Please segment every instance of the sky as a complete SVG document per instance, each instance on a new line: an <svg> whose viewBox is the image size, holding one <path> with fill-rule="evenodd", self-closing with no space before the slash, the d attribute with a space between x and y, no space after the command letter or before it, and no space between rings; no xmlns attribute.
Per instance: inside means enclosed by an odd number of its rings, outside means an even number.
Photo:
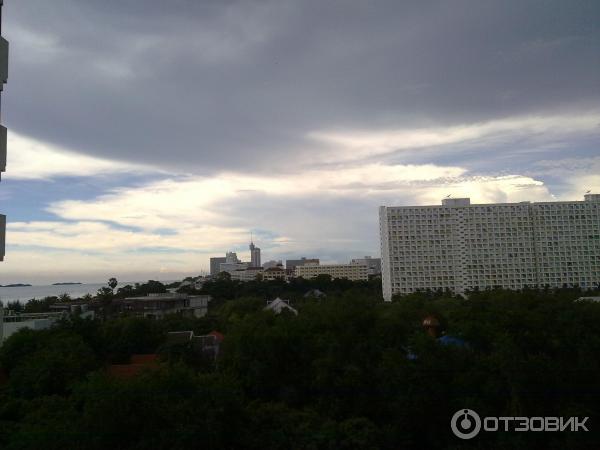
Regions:
<svg viewBox="0 0 600 450"><path fill-rule="evenodd" d="M343 262L366 255L379 256L378 206L439 204L443 196L470 197L472 202L582 200L585 191L600 193L600 3L596 1L510 0L429 1L289 0L9 0L4 2L2 34L10 41L9 79L2 95L2 121L8 128L8 164L0 185L0 211L7 215L6 258L0 265L0 283L80 281L175 279L209 270L209 258L232 250L248 261L250 232L264 260L319 256L323 262Z"/></svg>

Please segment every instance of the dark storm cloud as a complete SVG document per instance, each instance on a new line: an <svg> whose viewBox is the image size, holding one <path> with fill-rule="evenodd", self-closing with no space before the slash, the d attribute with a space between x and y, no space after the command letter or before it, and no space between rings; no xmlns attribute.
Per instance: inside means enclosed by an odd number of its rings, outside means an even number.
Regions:
<svg viewBox="0 0 600 450"><path fill-rule="evenodd" d="M524 114L570 114L597 107L600 97L600 3L555 1L257 1L177 1L20 0L6 2L4 24L11 47L10 81L5 91L6 122L15 131L96 156L149 163L200 172L230 169L259 170L297 160L308 159L316 144L306 139L308 133L318 130L379 127L390 128L434 126L476 122Z"/></svg>

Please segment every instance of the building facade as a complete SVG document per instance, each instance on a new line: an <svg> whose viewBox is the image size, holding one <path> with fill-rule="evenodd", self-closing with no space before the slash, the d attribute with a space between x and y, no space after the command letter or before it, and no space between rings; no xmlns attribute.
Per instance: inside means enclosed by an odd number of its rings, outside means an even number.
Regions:
<svg viewBox="0 0 600 450"><path fill-rule="evenodd" d="M0 97L4 85L7 81L8 75L8 50L9 46L7 41L1 36L2 12L3 0L0 0ZM7 137L7 130L4 126L0 125L0 180L1 178L1 173L5 171L6 167ZM0 261L3 261L5 254L5 240L6 218L4 215L0 214ZM0 106L0 113L1 111L1 104Z"/></svg>
<svg viewBox="0 0 600 450"><path fill-rule="evenodd" d="M249 263L245 262L242 262L232 263L227 262L225 263L220 264L220 272L227 272L231 274L236 271L240 271L240 270L244 271L250 267Z"/></svg>
<svg viewBox="0 0 600 450"><path fill-rule="evenodd" d="M210 260L210 274L211 276L215 276L219 274L221 270L220 271L220 266L221 264L226 262L226 257L211 257Z"/></svg>
<svg viewBox="0 0 600 450"><path fill-rule="evenodd" d="M138 316L152 318L161 318L170 314L177 314L198 317L203 317L207 312L208 304L211 299L211 295L191 295L175 293L154 293L141 297L131 297L123 299L114 300L113 305L122 313Z"/></svg>
<svg viewBox="0 0 600 450"><path fill-rule="evenodd" d="M0 305L0 345L13 334L20 330L20 329L27 328L34 330L40 330L47 329L54 325L59 320L65 317L65 313L61 312L35 313L20 313L6 310Z"/></svg>
<svg viewBox="0 0 600 450"><path fill-rule="evenodd" d="M345 278L352 281L361 281L368 280L368 269L366 265L354 264L333 264L329 265L311 264L307 264L303 265L295 266L295 276L307 279L313 278L320 275L329 275L333 278L341 279Z"/></svg>
<svg viewBox="0 0 600 450"><path fill-rule="evenodd" d="M291 271L295 271L296 266L301 266L307 264L319 264L320 260L317 258L309 258L303 257L300 259L290 259L286 260L286 269Z"/></svg>
<svg viewBox="0 0 600 450"><path fill-rule="evenodd" d="M282 260L270 260L262 264L263 269L268 269L273 267L277 267L278 265L283 266L283 264Z"/></svg>
<svg viewBox="0 0 600 450"><path fill-rule="evenodd" d="M253 244L252 240L249 246L250 252L250 263L251 267L261 267L261 250Z"/></svg>
<svg viewBox="0 0 600 450"><path fill-rule="evenodd" d="M506 288L579 286L588 289L600 284L600 195L587 193L583 201L558 202L483 204L471 204L469 199L444 199L441 205L429 206L379 207L380 225L383 296L389 302L394 294L406 294L420 290L448 290L459 293L471 290L498 287Z"/></svg>
<svg viewBox="0 0 600 450"><path fill-rule="evenodd" d="M210 258L210 275L215 276L222 272L231 272L237 270L242 270L246 269L250 265L247 263L242 263L237 256L236 252L227 252L225 257L214 257Z"/></svg>
<svg viewBox="0 0 600 450"><path fill-rule="evenodd" d="M246 268L234 270L228 272L231 276L231 280L240 281L244 282L257 280L257 277L263 273L263 267L246 267Z"/></svg>
<svg viewBox="0 0 600 450"><path fill-rule="evenodd" d="M263 271L262 276L263 281L271 281L279 279L287 280L288 276L287 271L283 267L283 265L276 265L278 266L268 268Z"/></svg>
<svg viewBox="0 0 600 450"><path fill-rule="evenodd" d="M233 252L228 252L226 253L225 262L228 263L241 263L241 260L237 257L237 253Z"/></svg>
<svg viewBox="0 0 600 450"><path fill-rule="evenodd" d="M370 256L366 256L363 258L352 259L351 263L354 264L366 265L368 268L368 275L377 275L381 274L381 258L373 258Z"/></svg>

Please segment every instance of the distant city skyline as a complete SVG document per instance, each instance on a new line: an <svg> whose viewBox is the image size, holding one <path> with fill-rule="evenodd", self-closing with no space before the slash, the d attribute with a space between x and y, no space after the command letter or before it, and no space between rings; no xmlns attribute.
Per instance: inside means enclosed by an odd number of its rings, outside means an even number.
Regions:
<svg viewBox="0 0 600 450"><path fill-rule="evenodd" d="M436 204L444 196L470 197L473 203L579 200L587 190L600 194L600 41L600 2L408 2L385 0L378 2L263 1L201 2L62 0L18 0L3 3L2 34L10 43L10 81L2 95L2 124L8 128L8 158L0 189L0 212L7 215L6 256L0 266L0 284L23 282L38 284L66 280L101 282L112 276L122 279L175 279L210 271L210 258L231 250L249 262L249 231L264 261L315 256L324 263L343 263L366 255L379 256L378 206Z"/></svg>

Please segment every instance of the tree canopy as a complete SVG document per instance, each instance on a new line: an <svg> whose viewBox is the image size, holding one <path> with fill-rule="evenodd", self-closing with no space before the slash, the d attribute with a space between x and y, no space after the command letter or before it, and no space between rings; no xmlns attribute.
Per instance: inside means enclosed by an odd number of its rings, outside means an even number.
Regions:
<svg viewBox="0 0 600 450"><path fill-rule="evenodd" d="M259 282L242 285L224 278L205 284L202 291L215 297L205 318L170 316L160 320L126 317L106 321L72 318L47 331L20 330L0 346L0 366L9 379L0 389L0 427L9 431L0 434L0 447L8 449L58 448L123 449L199 448L304 449L542 448L546 449L591 448L597 443L600 387L600 303L576 300L582 293L573 289L473 292L467 299L445 293L416 293L384 304L375 283L328 280L298 280L293 283ZM589 433L483 433L468 444L451 435L450 417L461 408L471 408L483 416L589 416L592 422ZM217 329L225 336L218 359L210 364L200 363L192 350L165 346L167 332L184 330L201 335ZM132 355L158 352L162 361L157 368L125 380L109 375L108 364L126 364ZM298 315L265 311L266 300L278 295L290 299ZM421 323L425 317L436 316L441 335L453 338L442 341L426 333ZM328 296L304 298L304 293L315 287Z"/></svg>

